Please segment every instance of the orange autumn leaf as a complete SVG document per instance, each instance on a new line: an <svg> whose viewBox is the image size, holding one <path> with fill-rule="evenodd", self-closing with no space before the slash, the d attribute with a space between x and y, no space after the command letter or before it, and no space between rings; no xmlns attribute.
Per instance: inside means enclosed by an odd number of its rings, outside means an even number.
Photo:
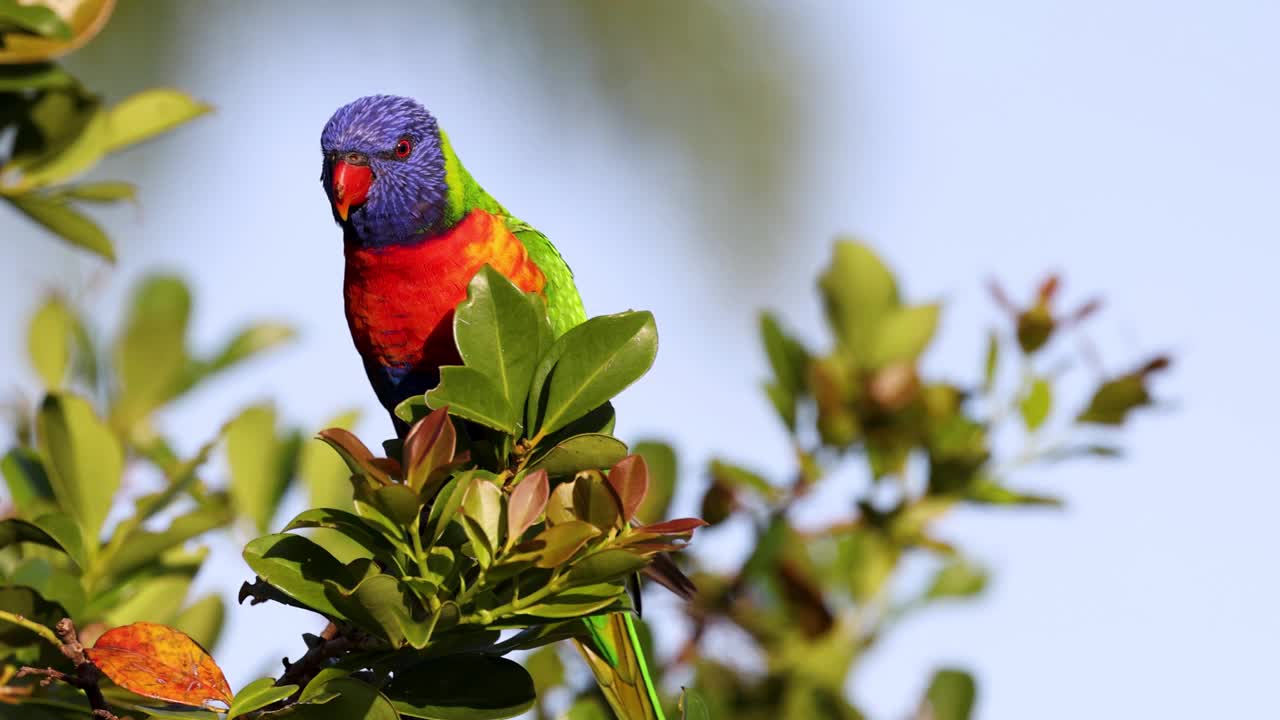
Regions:
<svg viewBox="0 0 1280 720"><path fill-rule="evenodd" d="M92 649L85 649L90 661L117 685L140 695L182 705L201 707L216 701L230 705L233 695L223 673L213 659L199 644L182 632L159 624L140 622L110 630L99 637Z"/></svg>

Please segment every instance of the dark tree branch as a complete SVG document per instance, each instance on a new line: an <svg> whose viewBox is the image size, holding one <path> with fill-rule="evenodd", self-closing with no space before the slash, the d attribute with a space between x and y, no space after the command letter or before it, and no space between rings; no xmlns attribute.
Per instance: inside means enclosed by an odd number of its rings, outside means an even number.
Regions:
<svg viewBox="0 0 1280 720"><path fill-rule="evenodd" d="M61 651L75 666L75 674L69 674L50 668L22 667L16 677L23 677L35 675L44 676L41 684L45 686L54 681L60 681L82 690L86 695L94 716L106 720L119 720L111 711L98 684L102 674L86 655L73 622L67 617L57 623L55 630L58 637L62 642Z"/></svg>

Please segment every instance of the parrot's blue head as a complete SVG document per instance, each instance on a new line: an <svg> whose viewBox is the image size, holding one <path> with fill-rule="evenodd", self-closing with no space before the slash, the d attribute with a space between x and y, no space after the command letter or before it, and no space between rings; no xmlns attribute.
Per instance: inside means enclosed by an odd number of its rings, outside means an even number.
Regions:
<svg viewBox="0 0 1280 720"><path fill-rule="evenodd" d="M442 142L435 118L419 103L409 98L386 95L374 95L360 98L338 109L325 126L321 138L323 157L322 182L332 205L336 222L354 231L357 238L363 245L380 246L408 242L423 231L432 228L441 219L448 190Z"/></svg>

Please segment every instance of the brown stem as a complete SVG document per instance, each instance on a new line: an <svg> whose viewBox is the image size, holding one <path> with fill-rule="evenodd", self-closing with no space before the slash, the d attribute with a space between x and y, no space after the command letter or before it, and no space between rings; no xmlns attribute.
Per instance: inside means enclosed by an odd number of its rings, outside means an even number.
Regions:
<svg viewBox="0 0 1280 720"><path fill-rule="evenodd" d="M283 705L293 701L310 680L314 678L324 667L325 663L329 660L365 646L366 638L353 629L330 622L315 641L310 643L307 651L298 661L290 663L286 657L283 661L286 670L277 681L275 685L280 686L293 684L300 687L294 698L284 700L278 705Z"/></svg>
<svg viewBox="0 0 1280 720"><path fill-rule="evenodd" d="M54 630L62 643L60 650L75 666L75 674L64 673L51 668L22 667L16 677L23 677L31 675L41 675L46 677L41 684L46 685L55 680L63 682L80 689L85 693L94 716L106 720L118 720L117 716L112 713L98 684L101 674L86 655L73 622L67 617L57 623Z"/></svg>

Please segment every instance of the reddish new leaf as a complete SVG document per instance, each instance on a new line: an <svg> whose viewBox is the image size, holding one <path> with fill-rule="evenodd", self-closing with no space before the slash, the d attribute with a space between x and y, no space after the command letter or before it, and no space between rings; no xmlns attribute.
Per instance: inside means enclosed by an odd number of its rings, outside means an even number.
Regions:
<svg viewBox="0 0 1280 720"><path fill-rule="evenodd" d="M630 455L614 465L608 476L608 482L616 494L622 508L623 520L630 520L636 513L647 493L649 484L648 467L642 455Z"/></svg>
<svg viewBox="0 0 1280 720"><path fill-rule="evenodd" d="M427 482L433 471L450 463L453 459L456 447L456 431L447 413L447 408L443 407L434 411L414 425L404 441L403 456L407 484L416 491L420 491Z"/></svg>
<svg viewBox="0 0 1280 720"><path fill-rule="evenodd" d="M538 470L525 477L516 486L509 497L507 514L508 528L508 543L516 543L525 531L535 523L546 507L549 499L549 487L548 476L545 470Z"/></svg>
<svg viewBox="0 0 1280 720"><path fill-rule="evenodd" d="M700 527L708 525L706 521L699 518L680 518L634 528L635 532L657 535L676 535L688 533Z"/></svg>
<svg viewBox="0 0 1280 720"><path fill-rule="evenodd" d="M377 466L376 459L370 450L352 433L342 428L329 428L319 432L317 436L335 449L343 459L353 473L367 475L384 484L391 483L389 472Z"/></svg>
<svg viewBox="0 0 1280 720"><path fill-rule="evenodd" d="M86 653L95 666L119 686L140 695L182 705L203 707L212 702L232 703L233 694L221 670L210 655L186 634L163 625L141 622L109 630L98 638L93 648L86 649Z"/></svg>

